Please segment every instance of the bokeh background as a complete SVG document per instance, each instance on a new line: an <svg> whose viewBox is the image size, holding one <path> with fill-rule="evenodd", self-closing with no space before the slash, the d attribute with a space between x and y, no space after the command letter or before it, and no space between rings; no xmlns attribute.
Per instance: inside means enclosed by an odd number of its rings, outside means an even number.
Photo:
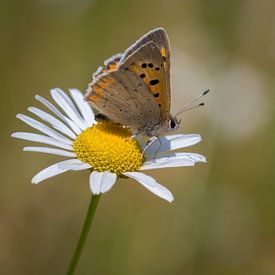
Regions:
<svg viewBox="0 0 275 275"><path fill-rule="evenodd" d="M173 192L176 201L169 204L150 193L137 183L130 180L122 180L109 192L101 198L97 214L76 274L125 275L153 274L218 275L275 275L275 137L274 77L275 71L275 2L271 0L182 1L178 0L163 1L50 0L1 1L0 12L1 41L0 45L1 121L0 155L1 175L0 210L0 274L65 274L79 235L91 195L88 186L88 172L69 172L51 179L41 185L35 186L30 184L32 176L43 168L62 159L61 157L22 152L22 147L33 143L11 139L10 134L15 131L32 130L14 117L18 113L26 113L29 106L40 106L33 96L39 94L49 99L49 89L56 87L66 89L74 87L85 90L93 72L111 55L122 51L144 33L155 27L162 26L167 30L171 41L172 55L172 112L204 90L210 87L211 93L205 99L206 107L185 113L182 117L183 123L178 132L202 134L203 140L200 144L185 150L202 153L208 157L208 163L189 168L180 168L152 171L148 172Z"/></svg>

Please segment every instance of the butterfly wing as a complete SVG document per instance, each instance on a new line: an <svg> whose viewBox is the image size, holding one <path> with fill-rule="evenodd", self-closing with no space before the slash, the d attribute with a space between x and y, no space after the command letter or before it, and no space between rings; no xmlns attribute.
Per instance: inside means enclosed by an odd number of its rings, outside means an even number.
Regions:
<svg viewBox="0 0 275 275"><path fill-rule="evenodd" d="M101 66L96 70L97 71L92 74L93 80L97 79L100 75L109 71L113 71L116 70L120 60L122 56L122 53L118 53L118 54L112 56L104 61L104 67Z"/></svg>
<svg viewBox="0 0 275 275"><path fill-rule="evenodd" d="M166 73L165 62L161 53L161 50L157 44L153 41L149 41L144 44L142 44L134 51L128 50L127 58L125 60L121 59L120 62L119 69L125 69L130 71L137 75L146 85L149 90L153 96L157 105L160 109L160 113L161 117L160 122L161 123L165 122L170 116L170 86ZM137 48L134 45L133 48ZM143 42L144 38L141 42Z"/></svg>
<svg viewBox="0 0 275 275"><path fill-rule="evenodd" d="M156 43L161 51L161 53L163 57L167 67L167 71L169 71L170 67L170 45L168 36L166 32L163 28L157 28L152 30L144 35L126 50L121 57L121 62L123 62L130 55L143 45L147 43L148 42L152 41Z"/></svg>
<svg viewBox="0 0 275 275"><path fill-rule="evenodd" d="M155 102L154 98L147 87L144 81L134 73L126 69L122 68L115 71L111 71L102 74L90 84L85 98L98 110L110 119L123 125L135 128L143 131L152 125L158 125L160 122L160 111L158 106Z"/></svg>
<svg viewBox="0 0 275 275"><path fill-rule="evenodd" d="M157 28L152 30L144 35L126 50L121 57L120 62L123 63L133 52L137 51L140 47L148 42L153 41L159 47L164 63L165 75L167 90L169 101L169 106L170 104L171 99L170 88L170 44L168 36L166 32L163 28Z"/></svg>

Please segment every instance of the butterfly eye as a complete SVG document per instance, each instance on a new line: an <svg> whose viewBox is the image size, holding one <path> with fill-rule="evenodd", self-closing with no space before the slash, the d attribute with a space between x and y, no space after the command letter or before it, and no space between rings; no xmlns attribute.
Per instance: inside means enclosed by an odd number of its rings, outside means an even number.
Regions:
<svg viewBox="0 0 275 275"><path fill-rule="evenodd" d="M179 120L175 117L173 118L171 118L169 122L169 126L171 130L174 130L178 128L181 121Z"/></svg>
<svg viewBox="0 0 275 275"><path fill-rule="evenodd" d="M176 123L174 119L171 119L170 122L170 128L173 129L176 127Z"/></svg>

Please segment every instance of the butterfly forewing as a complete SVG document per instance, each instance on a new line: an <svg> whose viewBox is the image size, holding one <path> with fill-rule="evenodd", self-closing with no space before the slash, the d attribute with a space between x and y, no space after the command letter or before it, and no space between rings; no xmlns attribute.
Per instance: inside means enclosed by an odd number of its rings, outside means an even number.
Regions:
<svg viewBox="0 0 275 275"><path fill-rule="evenodd" d="M163 28L157 28L147 33L138 40L126 50L123 54L121 58L121 62L122 62L130 55L134 52L141 46L151 41L155 42L157 44L161 51L161 53L165 60L169 68L170 68L170 45L168 36L166 32Z"/></svg>
<svg viewBox="0 0 275 275"><path fill-rule="evenodd" d="M167 81L165 75L164 61L159 48L157 44L153 41L149 41L141 46L135 51L130 54L127 58L118 68L121 69L128 70L136 74L146 85L150 91L160 109L161 118L161 122L165 121L169 118L170 114L170 94L167 90Z"/></svg>
<svg viewBox="0 0 275 275"><path fill-rule="evenodd" d="M151 41L155 42L155 43L159 48L164 61L165 77L166 79L167 91L169 99L169 105L170 103L170 51L170 44L168 36L166 32L163 28L157 28L149 32L144 35L126 50L123 54L120 61L121 62L123 63L130 55L143 45Z"/></svg>
<svg viewBox="0 0 275 275"><path fill-rule="evenodd" d="M126 126L132 127L138 129L144 129L148 127L156 125L160 123L160 111L158 106L155 102L154 98L147 87L145 83L141 78L131 71L120 68L119 70L113 71L103 74L90 84L88 91L85 98L97 109L112 120Z"/></svg>

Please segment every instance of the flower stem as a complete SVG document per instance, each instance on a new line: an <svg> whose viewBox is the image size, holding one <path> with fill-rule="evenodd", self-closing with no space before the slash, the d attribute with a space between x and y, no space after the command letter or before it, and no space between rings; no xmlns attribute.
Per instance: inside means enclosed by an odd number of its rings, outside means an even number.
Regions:
<svg viewBox="0 0 275 275"><path fill-rule="evenodd" d="M67 275L73 275L79 260L81 254L85 244L89 231L90 228L94 218L97 206L99 201L100 195L92 195L84 224L82 230L81 234L78 241L76 248L68 269Z"/></svg>

